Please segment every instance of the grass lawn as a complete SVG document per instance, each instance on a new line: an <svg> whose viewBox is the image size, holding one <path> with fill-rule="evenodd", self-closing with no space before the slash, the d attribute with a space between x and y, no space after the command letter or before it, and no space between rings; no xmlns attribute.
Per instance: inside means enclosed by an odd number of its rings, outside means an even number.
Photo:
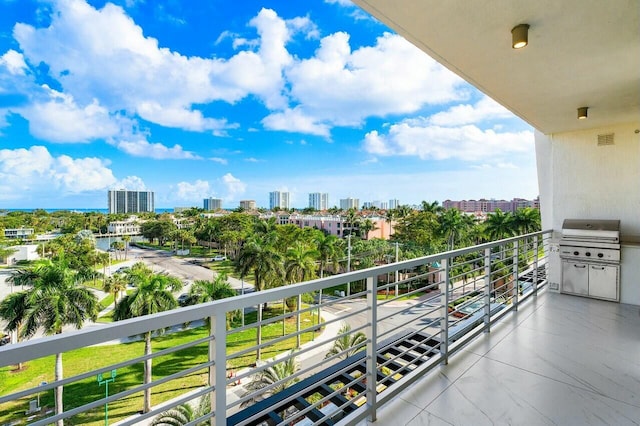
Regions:
<svg viewBox="0 0 640 426"><path fill-rule="evenodd" d="M144 341L129 343L81 348L64 354L63 359L65 377L70 377L93 369L110 365L142 355L144 351ZM0 395L38 386L43 381L53 382L55 356L51 356L27 362L23 371L14 371L15 366L0 368ZM155 380L207 361L208 345L202 344L153 360L153 375ZM206 384L207 372L203 370L157 386L153 388L152 404L155 405ZM70 409L104 397L104 387L98 386L97 379L93 377L64 386L65 409ZM205 336L208 332L203 326L153 338L153 350L157 351L192 341ZM141 363L117 370L116 381L108 386L111 395L141 384L143 380L143 365ZM142 394L138 393L109 404L109 420L115 422L135 414L142 406ZM24 419L29 399L36 399L34 395L29 398L25 398L0 405L0 425L15 420ZM256 330L252 329L228 335L227 344L227 353L232 354L256 344ZM100 407L68 420L68 424L103 424L104 407ZM295 347L295 337L263 349L261 358L266 359ZM263 342L282 336L282 321L262 327ZM227 367L236 370L253 365L256 355L252 353L229 361ZM40 394L41 406L54 407L53 390ZM282 308L274 307L265 310L264 318L280 315ZM286 333L294 332L296 327L295 317L286 320ZM305 313L302 317L303 328L310 324L312 313ZM246 323L255 322L257 314L254 312L245 316ZM311 333L306 333L301 337L302 343L310 341L312 337ZM233 326L240 326L235 321Z"/></svg>

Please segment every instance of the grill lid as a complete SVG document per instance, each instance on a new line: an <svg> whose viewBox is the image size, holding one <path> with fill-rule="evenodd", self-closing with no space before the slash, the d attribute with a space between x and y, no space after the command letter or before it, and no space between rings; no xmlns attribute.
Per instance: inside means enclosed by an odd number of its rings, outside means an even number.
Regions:
<svg viewBox="0 0 640 426"><path fill-rule="evenodd" d="M563 223L562 232L562 239L619 242L620 226L620 220L602 220L580 219L565 219Z"/></svg>

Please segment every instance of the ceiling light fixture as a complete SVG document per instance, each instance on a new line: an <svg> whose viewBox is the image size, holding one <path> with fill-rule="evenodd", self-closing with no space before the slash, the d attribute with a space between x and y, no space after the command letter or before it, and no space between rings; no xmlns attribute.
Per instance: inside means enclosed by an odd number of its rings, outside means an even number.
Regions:
<svg viewBox="0 0 640 426"><path fill-rule="evenodd" d="M511 30L512 36L512 47L515 49L520 49L525 47L528 43L528 31L530 27L528 24L520 24L516 26Z"/></svg>
<svg viewBox="0 0 640 426"><path fill-rule="evenodd" d="M588 117L588 107L579 107L577 110L577 118L581 120L589 118Z"/></svg>

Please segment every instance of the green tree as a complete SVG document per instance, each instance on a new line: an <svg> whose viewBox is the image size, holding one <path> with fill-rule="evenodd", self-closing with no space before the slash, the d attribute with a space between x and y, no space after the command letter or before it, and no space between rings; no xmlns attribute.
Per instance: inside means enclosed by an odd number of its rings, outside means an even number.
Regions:
<svg viewBox="0 0 640 426"><path fill-rule="evenodd" d="M198 405L196 409L193 409L189 403L182 404L163 412L156 416L151 424L153 426L183 426L189 424L211 412L211 401L209 396L205 395L199 399ZM210 424L210 420L205 420L195 423L196 426L206 426Z"/></svg>
<svg viewBox="0 0 640 426"><path fill-rule="evenodd" d="M360 237L365 239L366 240L368 239L368 235L371 231L379 229L380 228L377 228L375 223L371 220L371 219L367 218L360 222L359 229L359 231Z"/></svg>
<svg viewBox="0 0 640 426"><path fill-rule="evenodd" d="M525 234L535 232L541 230L541 224L540 211L537 209L526 207L517 210L513 215L513 222L512 224L515 229L515 233Z"/></svg>
<svg viewBox="0 0 640 426"><path fill-rule="evenodd" d="M455 247L455 244L460 238L466 229L467 223L458 209L451 208L444 211L438 218L440 230L440 233L446 241L447 249L452 251Z"/></svg>
<svg viewBox="0 0 640 426"><path fill-rule="evenodd" d="M235 264L242 278L252 273L254 277L254 284L257 291L262 291L267 288L272 287L278 282L284 274L283 265L283 258L281 254L276 251L274 247L275 239L275 234L257 235L246 242L242 248ZM260 345L262 340L261 326L263 309L262 303L258 307L257 345ZM259 361L261 355L261 351L259 347L256 350L256 357Z"/></svg>
<svg viewBox="0 0 640 426"><path fill-rule="evenodd" d="M125 249L124 258L126 260L128 256L129 244L131 240L131 236L129 235L124 235L122 236L122 240L125 244L124 251Z"/></svg>
<svg viewBox="0 0 640 426"><path fill-rule="evenodd" d="M365 343L367 339L364 333L361 332L351 333L351 326L344 322L338 332L339 337L335 339L331 349L326 353L325 358L331 357L335 355L340 354L339 358L346 359L358 352L365 349L364 343Z"/></svg>
<svg viewBox="0 0 640 426"><path fill-rule="evenodd" d="M154 274L147 268L140 265L128 272L136 287L134 291L123 298L117 303L113 316L115 321L154 314L176 308L178 304L172 293L182 290L182 284L179 279L162 274ZM152 358L145 360L144 369L144 383L149 384L152 380ZM151 355L152 351L151 338L154 331L150 330L144 333L145 347L144 355ZM143 413L151 410L151 387L144 390Z"/></svg>
<svg viewBox="0 0 640 426"><path fill-rule="evenodd" d="M175 230L176 226L169 218L162 220L152 220L142 223L141 228L141 232L144 237L151 241L157 238L159 245L163 245L170 238L171 232Z"/></svg>
<svg viewBox="0 0 640 426"><path fill-rule="evenodd" d="M190 289L189 296L189 304L199 304L236 296L236 292L231 286L227 279L227 275L224 273L220 273L214 277L214 281L202 280L198 280L194 281ZM211 326L209 317L205 318L205 322L209 331ZM230 320L231 316L228 313L226 321L228 330L230 327Z"/></svg>
<svg viewBox="0 0 640 426"><path fill-rule="evenodd" d="M245 385L246 392L243 397L248 396L257 391L264 390L263 392L253 396L241 404L241 407L246 407L284 390L290 386L298 382L299 378L291 378L299 369L299 365L295 357L291 357L286 360L275 364L253 375L251 381Z"/></svg>
<svg viewBox="0 0 640 426"><path fill-rule="evenodd" d="M125 275L121 273L116 273L111 276L107 277L104 281L103 287L103 291L112 294L114 299L114 310L117 304L117 296L122 292L126 290L128 281Z"/></svg>
<svg viewBox="0 0 640 426"><path fill-rule="evenodd" d="M306 281L315 278L316 266L315 261L319 254L317 250L305 246L302 242L298 241L295 245L287 250L285 264L285 278L291 283L296 283ZM300 347L300 315L299 313L301 301L300 293L297 298L296 328L297 332L296 338L297 342L297 347ZM283 318L283 331L284 329L284 320Z"/></svg>
<svg viewBox="0 0 640 426"><path fill-rule="evenodd" d="M484 223L485 231L486 236L492 241L504 239L515 235L515 232L513 224L513 216L509 213L505 213L500 209L496 209L495 212L489 215Z"/></svg>
<svg viewBox="0 0 640 426"><path fill-rule="evenodd" d="M34 335L40 328L46 335L61 334L64 326L71 325L80 330L86 320L96 320L98 311L98 302L96 296L88 289L76 285L75 272L63 265L50 263L38 266L32 270L31 278L27 284L31 289L12 294L0 303L0 315L7 323L7 330L11 332L18 330L21 338L28 338ZM56 414L60 414L64 411L63 402L63 386L55 387ZM56 381L63 380L62 353L56 354L54 377ZM63 421L59 420L58 425L62 426Z"/></svg>

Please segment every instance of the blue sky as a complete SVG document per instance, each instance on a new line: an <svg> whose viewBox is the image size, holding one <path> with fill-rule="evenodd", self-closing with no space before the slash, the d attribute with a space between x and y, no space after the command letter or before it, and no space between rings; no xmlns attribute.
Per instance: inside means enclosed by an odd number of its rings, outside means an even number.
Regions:
<svg viewBox="0 0 640 426"><path fill-rule="evenodd" d="M333 206L342 198L354 197L364 201L399 199L403 205L443 199L536 197L537 189L532 128L346 0L267 1L169 0L116 0L112 2L79 0L0 0L0 208L106 208L106 191L111 188L146 189L156 191L156 207L201 206L204 197L222 198L224 207L236 207L241 199L255 199L260 206L268 206L269 191L290 190L294 207L306 207L309 192L328 192Z"/></svg>

